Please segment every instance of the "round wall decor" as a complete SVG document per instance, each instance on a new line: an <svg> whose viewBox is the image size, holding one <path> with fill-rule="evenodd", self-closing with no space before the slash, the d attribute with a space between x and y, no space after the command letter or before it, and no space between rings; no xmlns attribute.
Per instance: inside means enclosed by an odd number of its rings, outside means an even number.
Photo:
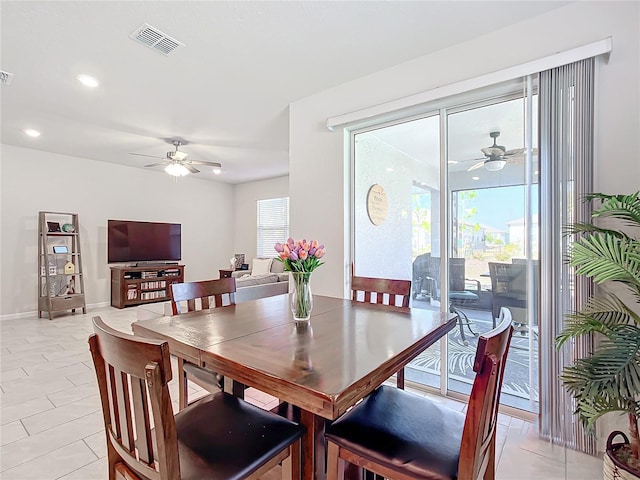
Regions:
<svg viewBox="0 0 640 480"><path fill-rule="evenodd" d="M367 214L372 224L378 226L384 223L387 217L388 209L388 205L386 193L381 185L377 184L373 184L370 188L367 194Z"/></svg>

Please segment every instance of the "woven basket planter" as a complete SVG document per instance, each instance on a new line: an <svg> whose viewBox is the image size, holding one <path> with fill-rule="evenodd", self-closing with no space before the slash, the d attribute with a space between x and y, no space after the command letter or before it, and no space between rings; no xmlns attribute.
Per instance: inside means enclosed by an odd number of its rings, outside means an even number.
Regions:
<svg viewBox="0 0 640 480"><path fill-rule="evenodd" d="M604 456L603 477L604 480L640 480L640 472L636 472L628 466L615 459L614 452L624 447L630 443L627 437L623 432L617 431L613 431L609 436L607 440L606 451ZM617 435L621 435L625 442L614 443L613 440Z"/></svg>

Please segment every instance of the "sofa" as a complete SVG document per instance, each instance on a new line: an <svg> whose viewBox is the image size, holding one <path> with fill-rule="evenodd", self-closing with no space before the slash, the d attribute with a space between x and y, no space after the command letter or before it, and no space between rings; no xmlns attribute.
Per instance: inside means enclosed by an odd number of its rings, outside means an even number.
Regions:
<svg viewBox="0 0 640 480"><path fill-rule="evenodd" d="M235 299L236 303L289 293L289 274L284 271L284 264L272 258L265 259L259 258L253 260L252 269L232 272L232 276L236 279L236 294ZM163 302L137 306L137 320L143 320L165 316L172 316L171 302Z"/></svg>
<svg viewBox="0 0 640 480"><path fill-rule="evenodd" d="M251 269L235 271L231 274L236 280L236 303L277 295L288 293L289 289L289 276L288 272L284 272L284 265L278 260L271 258L254 258L251 264Z"/></svg>

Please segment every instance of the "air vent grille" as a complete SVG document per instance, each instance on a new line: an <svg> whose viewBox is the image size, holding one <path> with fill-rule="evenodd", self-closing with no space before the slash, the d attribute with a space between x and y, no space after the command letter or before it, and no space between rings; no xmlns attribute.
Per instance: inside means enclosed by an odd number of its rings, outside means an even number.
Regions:
<svg viewBox="0 0 640 480"><path fill-rule="evenodd" d="M156 28L145 23L131 34L129 37L165 55L168 55L179 47L185 46L184 44L173 38L165 34Z"/></svg>
<svg viewBox="0 0 640 480"><path fill-rule="evenodd" d="M0 71L0 84L5 85L10 85L12 81L14 75L11 73L4 71Z"/></svg>

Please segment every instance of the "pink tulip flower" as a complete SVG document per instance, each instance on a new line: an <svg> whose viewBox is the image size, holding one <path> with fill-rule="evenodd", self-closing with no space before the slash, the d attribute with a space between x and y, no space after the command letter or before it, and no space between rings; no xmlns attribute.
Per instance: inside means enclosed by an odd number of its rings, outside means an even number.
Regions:
<svg viewBox="0 0 640 480"><path fill-rule="evenodd" d="M322 248L318 248L315 253L315 257L319 259L323 257L325 253L325 250Z"/></svg>
<svg viewBox="0 0 640 480"><path fill-rule="evenodd" d="M303 249L300 249L300 250L298 253L300 259L302 260L306 260L308 256L308 254L307 250Z"/></svg>

